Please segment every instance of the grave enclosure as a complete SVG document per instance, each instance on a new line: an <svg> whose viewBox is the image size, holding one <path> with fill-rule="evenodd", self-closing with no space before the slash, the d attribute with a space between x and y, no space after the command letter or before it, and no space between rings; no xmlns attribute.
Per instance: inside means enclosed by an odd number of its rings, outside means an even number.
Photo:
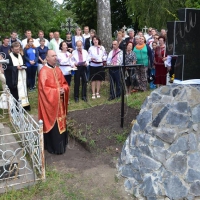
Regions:
<svg viewBox="0 0 200 200"><path fill-rule="evenodd" d="M7 88L2 92L0 93L6 96L3 101L1 105L3 107L1 110L0 119L4 118L9 116L10 122L12 126L12 131L6 126L0 123L0 193L2 193L12 189L19 189L31 185L35 183L39 180L44 180L45 178L44 152L43 145L43 125L42 120L38 125L34 120L23 108L20 104L21 103L16 101Z"/></svg>

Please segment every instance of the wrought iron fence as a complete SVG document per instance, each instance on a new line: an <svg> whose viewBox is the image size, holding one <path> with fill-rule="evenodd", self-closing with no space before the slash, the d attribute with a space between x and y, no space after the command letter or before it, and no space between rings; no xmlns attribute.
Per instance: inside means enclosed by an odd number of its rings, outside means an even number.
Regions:
<svg viewBox="0 0 200 200"><path fill-rule="evenodd" d="M43 124L41 120L37 124L34 119L26 111L21 105L19 101L18 103L9 92L7 87L3 93L6 94L7 108L7 112L9 116L13 129L12 133L10 133L9 129L5 127L3 128L0 127L0 192L3 192L8 189L14 187L15 189L20 188L32 184L38 180L42 180L45 179L44 149L43 146ZM4 117L6 112L4 110L2 117Z"/></svg>

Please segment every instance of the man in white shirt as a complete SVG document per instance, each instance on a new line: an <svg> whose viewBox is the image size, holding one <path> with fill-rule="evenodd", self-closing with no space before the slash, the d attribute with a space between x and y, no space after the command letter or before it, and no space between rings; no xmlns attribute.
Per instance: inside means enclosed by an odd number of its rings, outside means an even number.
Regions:
<svg viewBox="0 0 200 200"><path fill-rule="evenodd" d="M84 28L84 34L83 35L84 39L86 39L90 37L89 28L90 27L86 26Z"/></svg>
<svg viewBox="0 0 200 200"><path fill-rule="evenodd" d="M26 36L27 37L23 40L22 41L22 48L24 49L27 44L27 40L30 38L32 38L32 34L31 30L26 30L25 34ZM36 41L37 40L33 39L34 43L35 48L36 46Z"/></svg>
<svg viewBox="0 0 200 200"><path fill-rule="evenodd" d="M36 40L36 47L39 47L40 45L40 39L44 39L45 40L45 44L44 45L48 47L49 45L49 41L48 40L44 38L44 32L41 30L39 30L38 34L38 38Z"/></svg>
<svg viewBox="0 0 200 200"><path fill-rule="evenodd" d="M54 38L50 41L49 45L49 49L54 50L56 53L57 54L60 52L59 47L60 43L63 41L60 37L60 36L59 32L55 31L57 32L54 32Z"/></svg>
<svg viewBox="0 0 200 200"><path fill-rule="evenodd" d="M109 69L110 83L110 96L108 100L110 101L121 96L121 91L120 74L120 69L118 68L111 68ZM113 48L110 52L107 59L107 64L110 65L117 66L122 65L123 61L123 53L119 48L119 44L117 40L115 40L112 42L112 46ZM116 87L116 90L113 88Z"/></svg>
<svg viewBox="0 0 200 200"><path fill-rule="evenodd" d="M89 64L88 59L88 53L84 48L83 50L83 45L82 41L77 41L76 44L76 51L75 49L72 53L72 60L74 63L75 67L77 67L77 71L75 72L74 79L74 98L75 102L79 102L79 95L80 79L81 77L82 83L82 93L81 91L82 99L83 101L87 102L86 90L87 86L87 81L86 72L88 64Z"/></svg>
<svg viewBox="0 0 200 200"><path fill-rule="evenodd" d="M149 47L154 40L154 36L157 34L156 29L152 28L151 31L151 38L150 36L146 42L147 45L148 43Z"/></svg>
<svg viewBox="0 0 200 200"><path fill-rule="evenodd" d="M148 28L148 32L149 33L145 34L144 35L146 39L146 42L151 36L152 27L150 27Z"/></svg>

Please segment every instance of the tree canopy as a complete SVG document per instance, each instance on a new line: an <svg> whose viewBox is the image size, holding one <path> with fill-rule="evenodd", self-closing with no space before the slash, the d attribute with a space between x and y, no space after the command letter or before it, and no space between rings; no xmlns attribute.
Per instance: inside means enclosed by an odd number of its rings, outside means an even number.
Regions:
<svg viewBox="0 0 200 200"><path fill-rule="evenodd" d="M71 17L81 27L87 25L91 28L97 29L97 0L64 0L64 4L59 5L56 0L25 0L21 1L11 0L0 0L0 35L3 36L9 35L11 30L16 30L22 38L24 35L25 30L29 29L33 32L33 36L37 35L38 30L42 30L46 32L46 36L49 31L58 30L64 34L65 31L62 32L60 26L62 22L65 22L66 17ZM184 7L195 8L200 8L200 0L162 0L164 1L156 0L110 0L111 10L111 14L112 32L126 25L127 27L134 26L135 29L142 29L146 25L147 27L151 26L159 29L166 28L166 21L177 20L177 10Z"/></svg>
<svg viewBox="0 0 200 200"><path fill-rule="evenodd" d="M66 17L73 16L71 12L63 8L58 4L56 0L25 0L21 1L11 0L0 0L0 36L9 36L10 32L16 30L22 39L26 30L31 30L34 36L37 36L38 30L42 30L46 32L46 33L51 30L60 30L60 24L64 21Z"/></svg>

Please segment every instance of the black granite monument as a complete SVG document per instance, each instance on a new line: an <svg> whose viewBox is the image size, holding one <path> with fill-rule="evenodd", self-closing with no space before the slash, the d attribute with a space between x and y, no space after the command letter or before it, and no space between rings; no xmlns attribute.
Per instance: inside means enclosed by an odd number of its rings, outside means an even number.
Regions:
<svg viewBox="0 0 200 200"><path fill-rule="evenodd" d="M180 21L171 22L167 22L167 27L168 31L167 36L167 55L177 55L178 57L176 61L175 67L174 69L175 75L175 79L182 80L196 79L200 79L200 9L194 9L187 8L183 9L179 9L178 14Z"/></svg>

